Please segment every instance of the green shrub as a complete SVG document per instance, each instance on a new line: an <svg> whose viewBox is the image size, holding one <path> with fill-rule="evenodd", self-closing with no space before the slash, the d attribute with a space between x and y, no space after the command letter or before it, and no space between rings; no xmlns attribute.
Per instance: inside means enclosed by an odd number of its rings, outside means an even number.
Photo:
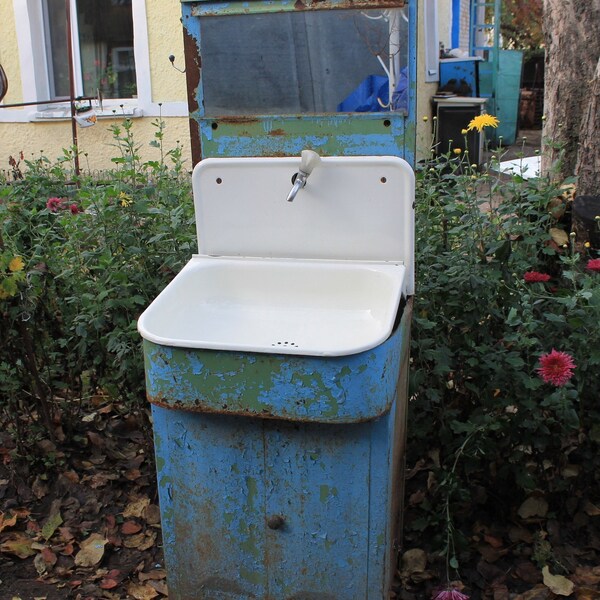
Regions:
<svg viewBox="0 0 600 600"><path fill-rule="evenodd" d="M437 483L430 486L430 494L412 510L407 531L430 531L435 546L457 563L453 544L455 532L452 515L469 514L481 499L481 488L493 499L495 511L512 506L515 500L536 489L542 490L557 511L576 487L598 486L599 399L600 329L600 273L585 266L598 255L591 249L576 253L574 237L568 235L569 226L563 190L547 178L527 179L479 170L469 164L467 155L453 153L422 166L417 173L416 232L417 287L411 356L412 363L408 453L409 465L428 460ZM572 377L558 387L543 380L538 371L540 357L555 349L571 356L576 366Z"/></svg>
<svg viewBox="0 0 600 600"><path fill-rule="evenodd" d="M114 160L118 170L98 178L73 176L71 151L54 165L44 157L28 161L21 178L0 185L0 309L3 317L0 323L0 405L16 428L25 421L42 426L40 434L51 435L54 421L76 415L80 401L101 389L136 404L144 401L144 378L140 339L136 329L136 318L195 251L195 232L190 180L182 165L180 147L165 153L162 147L163 122L155 122L159 160L142 164L133 141L131 121L112 129L120 155Z"/></svg>

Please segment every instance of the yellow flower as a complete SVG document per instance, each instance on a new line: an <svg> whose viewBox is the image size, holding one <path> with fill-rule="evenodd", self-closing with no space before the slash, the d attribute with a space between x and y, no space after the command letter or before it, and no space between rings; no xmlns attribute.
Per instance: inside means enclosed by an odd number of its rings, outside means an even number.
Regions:
<svg viewBox="0 0 600 600"><path fill-rule="evenodd" d="M585 242L584 245L585 248L590 248L591 246L590 242Z"/></svg>
<svg viewBox="0 0 600 600"><path fill-rule="evenodd" d="M492 115L486 114L480 114L472 119L467 127L467 131L472 131L470 130L476 129L480 132L486 127L490 126L495 128L498 127L499 122L498 118Z"/></svg>
<svg viewBox="0 0 600 600"><path fill-rule="evenodd" d="M462 149L460 148L456 148L453 150L454 154L459 155L462 153Z"/></svg>
<svg viewBox="0 0 600 600"><path fill-rule="evenodd" d="M132 199L128 194L124 192L120 192L119 195L120 202L121 206L126 207L132 204L133 200Z"/></svg>
<svg viewBox="0 0 600 600"><path fill-rule="evenodd" d="M468 133L468 129L462 129L461 132L462 135L466 135Z"/></svg>
<svg viewBox="0 0 600 600"><path fill-rule="evenodd" d="M17 272L22 271L24 267L24 263L23 259L19 256L15 256L9 263L8 267L11 272Z"/></svg>

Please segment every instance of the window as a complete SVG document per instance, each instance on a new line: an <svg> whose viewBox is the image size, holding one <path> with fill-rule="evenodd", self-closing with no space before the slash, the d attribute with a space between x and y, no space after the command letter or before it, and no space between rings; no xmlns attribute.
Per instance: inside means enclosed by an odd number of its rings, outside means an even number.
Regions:
<svg viewBox="0 0 600 600"><path fill-rule="evenodd" d="M96 89L101 89L103 96L102 110L95 109L99 117L130 116L189 116L184 93L181 99L159 103L152 96L146 0L69 0L71 12L71 38L73 46L75 95L96 96ZM0 122L23 122L70 118L70 104L45 104L44 100L65 99L69 97L65 0L12 0L15 18L23 101L39 104L18 109L0 111ZM155 60L167 62L168 51L156 56Z"/></svg>
<svg viewBox="0 0 600 600"><path fill-rule="evenodd" d="M75 95L95 96L99 91L106 99L125 99L137 96L132 9L132 0L71 0L71 21L73 46ZM49 89L51 99L69 97L69 79L65 0L44 0L44 21Z"/></svg>

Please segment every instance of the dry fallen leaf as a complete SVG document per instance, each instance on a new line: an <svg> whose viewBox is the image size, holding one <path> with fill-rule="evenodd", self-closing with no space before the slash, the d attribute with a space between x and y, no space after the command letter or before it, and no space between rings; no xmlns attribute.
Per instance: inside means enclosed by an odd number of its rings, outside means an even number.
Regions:
<svg viewBox="0 0 600 600"><path fill-rule="evenodd" d="M32 485L32 491L36 498L40 499L45 496L49 493L49 487L47 482L39 476L37 476Z"/></svg>
<svg viewBox="0 0 600 600"><path fill-rule="evenodd" d="M123 512L123 518L142 518L144 511L150 504L150 499L147 497L142 497L132 501L128 504Z"/></svg>
<svg viewBox="0 0 600 600"><path fill-rule="evenodd" d="M576 568L574 577L576 584L584 586L597 585L600 581L600 566L591 567L585 566L581 566Z"/></svg>
<svg viewBox="0 0 600 600"><path fill-rule="evenodd" d="M152 587L161 594L165 596L168 596L168 588L166 582L161 580L153 580L155 581L150 581L149 580L148 585Z"/></svg>
<svg viewBox="0 0 600 600"><path fill-rule="evenodd" d="M552 575L549 570L548 566L544 566L542 570L543 582L554 594L564 596L569 596L573 593L574 587L574 583L562 575Z"/></svg>
<svg viewBox="0 0 600 600"><path fill-rule="evenodd" d="M560 246L562 246L569 243L569 237L567 233L563 230L558 228L550 228L549 232L553 241L554 241Z"/></svg>
<svg viewBox="0 0 600 600"><path fill-rule="evenodd" d="M17 521L17 514L12 514L11 516L7 516L6 513L0 513L0 532L4 530L5 528L14 526Z"/></svg>
<svg viewBox="0 0 600 600"><path fill-rule="evenodd" d="M546 500L539 496L531 496L523 502L518 510L519 516L523 519L527 519L533 517L546 517L548 510L548 504Z"/></svg>
<svg viewBox="0 0 600 600"><path fill-rule="evenodd" d="M407 551L402 555L400 576L403 581L411 580L415 582L419 582L429 578L430 574L426 571L427 561L427 556L424 550L418 548L414 548Z"/></svg>
<svg viewBox="0 0 600 600"><path fill-rule="evenodd" d="M100 562L104 554L104 548L108 540L101 535L96 533L93 533L85 540L80 543L80 550L75 557L75 565L83 567L89 567L94 566Z"/></svg>
<svg viewBox="0 0 600 600"><path fill-rule="evenodd" d="M513 600L549 600L552 595L549 589L545 585L540 584L531 589L516 596Z"/></svg>
<svg viewBox="0 0 600 600"><path fill-rule="evenodd" d="M99 586L100 588L105 590L112 589L118 586L118 581L109 577L106 577L100 582Z"/></svg>
<svg viewBox="0 0 600 600"><path fill-rule="evenodd" d="M583 508L584 512L589 516L600 516L600 508L588 500L584 504Z"/></svg>
<svg viewBox="0 0 600 600"><path fill-rule="evenodd" d="M129 535L137 533L141 531L142 527L143 526L135 521L129 520L131 521L126 521L122 524L121 528L121 532L126 535Z"/></svg>
<svg viewBox="0 0 600 600"><path fill-rule="evenodd" d="M166 569L156 569L146 573L142 572L139 573L138 578L142 582L149 580L160 580L166 578Z"/></svg>
<svg viewBox="0 0 600 600"><path fill-rule="evenodd" d="M137 600L151 600L157 596L158 596L158 592L150 586L131 582L127 587L127 593Z"/></svg>
<svg viewBox="0 0 600 600"><path fill-rule="evenodd" d="M151 504L147 506L144 512L144 517L147 523L151 525L155 525L160 524L160 508L155 504Z"/></svg>
<svg viewBox="0 0 600 600"><path fill-rule="evenodd" d="M137 548L144 542L145 536L143 532L137 534L131 535L123 539L123 546L127 548Z"/></svg>
<svg viewBox="0 0 600 600"><path fill-rule="evenodd" d="M50 571L57 561L57 557L51 549L44 547L41 551L34 559L34 565L39 575L42 575L47 572Z"/></svg>
<svg viewBox="0 0 600 600"><path fill-rule="evenodd" d="M32 547L33 540L25 535L24 534L15 532L10 534L10 536L0 544L0 552L11 554L23 559L33 556L36 552Z"/></svg>
<svg viewBox="0 0 600 600"><path fill-rule="evenodd" d="M157 535L156 531L148 531L145 533L140 533L133 535L129 536L123 540L123 546L127 548L136 548L141 551L145 551L154 545Z"/></svg>

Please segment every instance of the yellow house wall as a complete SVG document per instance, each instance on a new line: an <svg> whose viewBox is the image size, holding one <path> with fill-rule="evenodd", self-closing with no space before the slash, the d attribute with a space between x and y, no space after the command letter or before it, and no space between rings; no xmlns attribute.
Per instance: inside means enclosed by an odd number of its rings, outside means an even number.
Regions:
<svg viewBox="0 0 600 600"><path fill-rule="evenodd" d="M167 58L171 53L176 56L176 65L182 68L184 59L182 26L180 21L181 5L179 0L147 0L146 4L152 97L153 102L185 102L187 97L185 75L173 68ZM61 157L63 148L72 147L71 124L69 120L47 120L34 122L0 122L0 171L7 168L9 155L17 156L22 150L26 158L37 157L41 152L51 160ZM77 128L78 146L81 153L81 167L95 170L113 168L111 159L119 154L110 129L110 125L118 125L123 119L101 118L93 127ZM0 40L0 59L9 79L9 92L4 100L5 104L23 102L15 21L12 0L0 0L0 21L3 25ZM191 155L188 117L165 117L164 147L167 151L180 143L186 163L191 170ZM149 145L157 129L152 124L157 117L145 117L133 118L133 134L142 160L155 160L160 156L159 150ZM21 109L0 109L5 112L16 111L21 113ZM35 106L24 110L35 111Z"/></svg>
<svg viewBox="0 0 600 600"><path fill-rule="evenodd" d="M70 120L26 123L0 123L0 171L7 168L9 155L17 157L22 150L26 159L37 158L42 154L52 161L62 156L62 148L71 148L72 144ZM91 127L77 129L81 169L102 170L115 168L111 158L121 156L110 127L114 125L119 126L123 120L102 119ZM182 146L186 169L191 169L191 157L189 139L189 122L187 118L166 118L163 145L165 152L176 147L178 143ZM160 150L149 145L158 129L152 125L156 118L137 118L133 120L132 131L135 143L139 148L138 153L143 161L160 159Z"/></svg>
<svg viewBox="0 0 600 600"><path fill-rule="evenodd" d="M8 92L4 99L3 103L17 103L22 102L22 89L20 73L19 55L17 49L16 27L12 1L4 0L0 0L0 22L2 25L0 39L0 61L9 80ZM2 137L0 136L0 148Z"/></svg>
<svg viewBox="0 0 600 600"><path fill-rule="evenodd" d="M181 5L180 0L155 0L146 2L149 46L150 50L152 94L154 102L185 101L187 97L186 84L186 75L173 68L168 58L170 54L174 55L176 59L174 64L180 69L184 69L183 30L181 22Z"/></svg>

